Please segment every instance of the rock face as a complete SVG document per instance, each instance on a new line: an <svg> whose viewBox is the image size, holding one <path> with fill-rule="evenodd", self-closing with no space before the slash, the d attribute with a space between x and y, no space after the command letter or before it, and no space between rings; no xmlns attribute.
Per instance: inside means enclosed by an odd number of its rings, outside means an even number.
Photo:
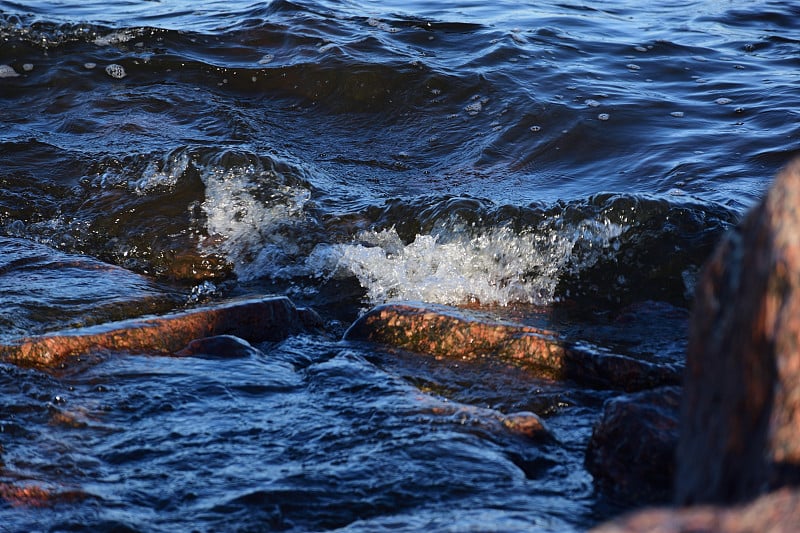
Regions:
<svg viewBox="0 0 800 533"><path fill-rule="evenodd" d="M678 428L681 391L679 387L663 387L613 398L605 402L603 415L595 426L587 448L585 465L603 491L629 501L642 502L666 502L671 499L675 468L675 451L678 439Z"/></svg>
<svg viewBox="0 0 800 533"><path fill-rule="evenodd" d="M84 328L19 339L7 344L0 344L0 358L17 364L40 365L53 365L68 358L99 351L129 352L163 354L174 354L196 339L221 335L232 335L251 342L280 340L292 334L321 326L321 320L315 312L309 309L298 308L285 296L240 300L168 315L115 322Z"/></svg>
<svg viewBox="0 0 800 533"><path fill-rule="evenodd" d="M680 372L674 366L656 364L625 356L602 352L563 341L555 333L519 324L498 321L461 309L438 305L403 303L378 306L359 318L345 334L345 339L373 341L432 356L466 360L487 357L494 357L525 368L537 377L552 379L572 380L586 386L634 391L680 382Z"/></svg>
<svg viewBox="0 0 800 533"><path fill-rule="evenodd" d="M697 287L688 349L677 464L676 501L680 504L741 502L782 485L800 483L800 162L795 162L781 172L763 202L749 214L737 230L728 235L707 264Z"/></svg>
<svg viewBox="0 0 800 533"><path fill-rule="evenodd" d="M592 530L592 533L636 533L640 532L657 533L750 533L754 532L795 533L800 525L800 491L787 489L783 489L761 497L747 505L730 507L700 506L678 510L662 508L649 510L626 516Z"/></svg>

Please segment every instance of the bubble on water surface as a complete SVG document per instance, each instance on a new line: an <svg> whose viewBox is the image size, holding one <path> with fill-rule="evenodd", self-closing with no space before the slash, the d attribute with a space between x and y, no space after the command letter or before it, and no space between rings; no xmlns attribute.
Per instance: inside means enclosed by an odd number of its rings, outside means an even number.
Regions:
<svg viewBox="0 0 800 533"><path fill-rule="evenodd" d="M367 21L368 25L376 28L386 32L395 33L399 31L398 29L390 25L375 18L370 17Z"/></svg>
<svg viewBox="0 0 800 533"><path fill-rule="evenodd" d="M91 70L97 67L96 63L91 62L87 62L85 63L84 64L84 68L88 70Z"/></svg>
<svg viewBox="0 0 800 533"><path fill-rule="evenodd" d="M258 64L264 65L269 63L273 61L274 59L274 55L272 54L265 54L260 60L259 58Z"/></svg>
<svg viewBox="0 0 800 533"><path fill-rule="evenodd" d="M641 67L635 64L629 64L625 66L627 67L626 68L630 70L634 70L635 71L640 70Z"/></svg>
<svg viewBox="0 0 800 533"><path fill-rule="evenodd" d="M530 131L536 133L541 131L541 126L535 125L534 125L530 127Z"/></svg>
<svg viewBox="0 0 800 533"><path fill-rule="evenodd" d="M129 41L134 38L133 34L127 31L119 31L113 32L107 35L96 38L94 42L97 46L105 46L122 43Z"/></svg>
<svg viewBox="0 0 800 533"><path fill-rule="evenodd" d="M596 100L592 99L586 99L584 102L587 106L592 107L598 107L600 104L600 102Z"/></svg>
<svg viewBox="0 0 800 533"><path fill-rule="evenodd" d="M468 104L465 108L464 108L467 113L471 115L477 115L481 110L482 112L482 103L479 101Z"/></svg>
<svg viewBox="0 0 800 533"><path fill-rule="evenodd" d="M110 64L105 68L105 72L111 77L116 79L120 79L124 78L127 74L123 66L116 64Z"/></svg>
<svg viewBox="0 0 800 533"><path fill-rule="evenodd" d="M610 115L606 113L600 113L597 118L602 121L607 121L610 119Z"/></svg>
<svg viewBox="0 0 800 533"><path fill-rule="evenodd" d="M7 65L0 65L0 78L18 77L19 75L11 66Z"/></svg>
<svg viewBox="0 0 800 533"><path fill-rule="evenodd" d="M469 115L474 116L478 114L483 110L483 106L488 102L488 98L476 95L472 98L472 102L466 105L464 109Z"/></svg>
<svg viewBox="0 0 800 533"><path fill-rule="evenodd" d="M680 118L684 116L684 112L678 111L673 111L675 112L671 112L670 115L677 118Z"/></svg>
<svg viewBox="0 0 800 533"><path fill-rule="evenodd" d="M33 70L34 67L33 64L29 63L24 63L22 67L25 72L29 72Z"/></svg>
<svg viewBox="0 0 800 533"><path fill-rule="evenodd" d="M715 102L716 104L723 105L728 104L732 102L732 99L723 97L716 99Z"/></svg>

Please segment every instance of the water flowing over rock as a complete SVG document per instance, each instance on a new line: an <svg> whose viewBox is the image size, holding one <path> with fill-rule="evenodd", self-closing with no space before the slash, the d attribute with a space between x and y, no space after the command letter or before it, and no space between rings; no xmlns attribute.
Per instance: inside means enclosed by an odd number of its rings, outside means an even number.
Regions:
<svg viewBox="0 0 800 533"><path fill-rule="evenodd" d="M173 354L183 349L194 339L223 335L232 335L251 342L274 341L281 340L292 334L320 327L321 319L312 309L298 308L286 297L266 297L231 301L208 307L194 309L178 313L115 322L20 339L0 346L0 358L17 364L40 365L53 365L66 359L100 351Z"/></svg>
<svg viewBox="0 0 800 533"><path fill-rule="evenodd" d="M241 357L248 357L262 353L245 340L232 335L219 335L217 336L205 337L192 340L187 346L174 354L177 356L192 356L197 357L227 359Z"/></svg>
<svg viewBox="0 0 800 533"><path fill-rule="evenodd" d="M673 487L675 466L674 456L678 438L678 419L681 391L680 387L663 387L613 398L606 402L602 417L595 426L587 448L585 463L596 482L604 491L629 501L669 501Z"/></svg>
<svg viewBox="0 0 800 533"><path fill-rule="evenodd" d="M553 332L515 323L501 321L462 309L433 304L395 303L375 307L356 321L345 334L345 339L373 341L433 356L465 360L492 357L524 368L538 377L559 380L571 380L590 387L629 390L640 390L679 382L679 372L673 365L652 363L626 356L603 352L562 340Z"/></svg>
<svg viewBox="0 0 800 533"><path fill-rule="evenodd" d="M800 162L796 161L779 174L766 197L720 245L706 266L698 285L687 358L684 399L678 453L676 499L679 504L743 502L773 488L800 482L800 209Z"/></svg>

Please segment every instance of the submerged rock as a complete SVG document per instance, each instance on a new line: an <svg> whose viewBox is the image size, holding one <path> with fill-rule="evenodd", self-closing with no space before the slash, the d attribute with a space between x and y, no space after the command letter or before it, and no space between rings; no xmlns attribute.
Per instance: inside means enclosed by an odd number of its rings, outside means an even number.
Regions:
<svg viewBox="0 0 800 533"><path fill-rule="evenodd" d="M26 484L20 484L4 482L0 482L0 499L13 507L39 508L50 507L65 503L74 503L93 497L90 495L78 490L60 490L28 483Z"/></svg>
<svg viewBox="0 0 800 533"><path fill-rule="evenodd" d="M192 340L184 349L175 353L176 356L184 357L187 356L209 358L227 359L252 356L262 353L245 340L241 338L231 335L219 335Z"/></svg>
<svg viewBox="0 0 800 533"><path fill-rule="evenodd" d="M185 348L192 341L199 338L223 335L233 335L251 342L258 342L283 339L290 335L321 326L321 319L312 309L298 308L286 297L267 297L232 301L215 305L162 316L155 316L116 322L18 339L12 342L0 345L0 359L18 364L41 365L53 365L68 358L99 351L130 352L161 354L173 354Z"/></svg>
<svg viewBox="0 0 800 533"><path fill-rule="evenodd" d="M800 524L800 491L786 488L761 497L749 504L727 508L711 506L701 506L677 510L665 508L651 509L628 515L592 530L593 533L635 533L639 532L658 533L719 533L784 532L788 533L797 531Z"/></svg>
<svg viewBox="0 0 800 533"><path fill-rule="evenodd" d="M708 262L697 286L688 351L678 453L676 499L679 504L740 502L780 486L800 483L800 160L782 171L762 203L750 212L739 228L728 235Z"/></svg>
<svg viewBox="0 0 800 533"><path fill-rule="evenodd" d="M664 387L613 398L605 402L603 415L595 426L587 448L585 464L599 486L606 492L631 502L661 501L665 502L671 499L675 467L675 450L677 446L681 389L677 387Z"/></svg>
<svg viewBox="0 0 800 533"><path fill-rule="evenodd" d="M571 380L589 387L619 389L632 391L679 383L680 371L671 364L657 364L564 341L553 332L515 323L498 321L463 309L431 304L394 303L375 307L356 321L345 334L346 339L372 341L438 357L468 360L491 357L522 367L537 377L561 380Z"/></svg>
<svg viewBox="0 0 800 533"><path fill-rule="evenodd" d="M539 416L531 412L518 412L506 414L490 409L467 405L455 405L433 406L430 412L436 415L448 417L462 425L470 425L479 427L494 433L504 433L534 441L545 441L553 439L553 435Z"/></svg>

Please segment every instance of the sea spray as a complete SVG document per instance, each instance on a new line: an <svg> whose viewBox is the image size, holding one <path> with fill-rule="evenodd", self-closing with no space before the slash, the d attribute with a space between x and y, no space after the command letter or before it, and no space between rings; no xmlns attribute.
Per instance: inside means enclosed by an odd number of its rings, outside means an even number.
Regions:
<svg viewBox="0 0 800 533"><path fill-rule="evenodd" d="M210 239L202 247L207 251L222 254L230 261L238 278L243 281L269 276L279 276L282 269L293 262L293 258L302 252L302 235L306 226L312 223L304 210L304 205L310 200L310 191L304 187L283 184L275 172L253 164L241 167L206 167L202 172L206 198L201 207L206 217L206 226Z"/></svg>
<svg viewBox="0 0 800 533"><path fill-rule="evenodd" d="M415 300L453 305L471 302L504 305L515 303L548 304L556 300L556 290L561 273L579 271L594 264L602 257L615 253L613 241L625 231L625 227L606 221L601 222L588 220L576 225L567 225L558 230L530 228L519 233L507 227L488 228L474 236L458 227L433 235L417 235L412 242L405 244L394 229L362 231L353 243L317 247L308 262L319 273L326 272L357 277L371 304L397 300Z"/></svg>

